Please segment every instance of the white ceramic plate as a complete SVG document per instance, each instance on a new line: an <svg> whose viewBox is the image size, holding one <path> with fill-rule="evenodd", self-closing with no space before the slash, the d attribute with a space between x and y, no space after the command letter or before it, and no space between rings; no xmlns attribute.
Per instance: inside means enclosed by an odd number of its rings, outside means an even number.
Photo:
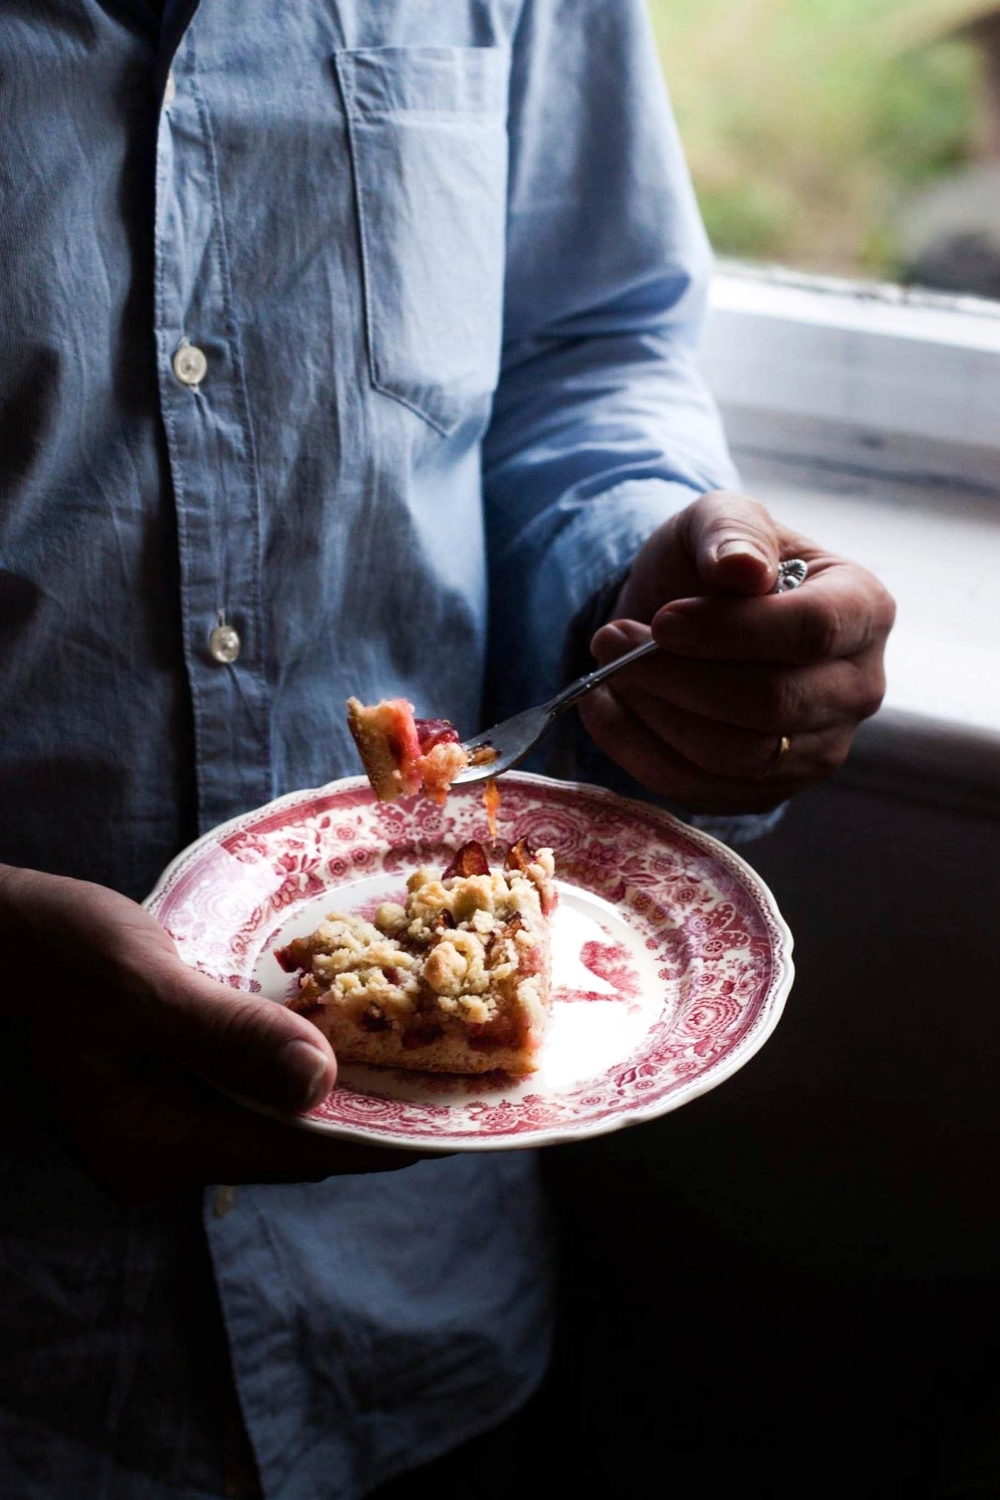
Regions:
<svg viewBox="0 0 1000 1500"><path fill-rule="evenodd" d="M760 876L726 846L657 809L590 787L510 772L501 779L500 838L506 844L523 835L532 847L554 848L560 898L553 920L554 1004L538 1072L527 1078L464 1078L344 1065L334 1090L318 1108L293 1119L303 1128L370 1143L451 1151L529 1147L591 1137L664 1114L723 1082L760 1048L777 1023L793 977L790 933ZM312 930L331 909L371 915L380 901L402 898L407 876L420 865L443 868L458 845L472 837L488 843L480 788L454 789L443 809L429 802L376 804L363 777L285 796L214 830L177 857L145 903L174 938L185 961L217 979L283 1001L296 985L273 958L274 949Z"/></svg>

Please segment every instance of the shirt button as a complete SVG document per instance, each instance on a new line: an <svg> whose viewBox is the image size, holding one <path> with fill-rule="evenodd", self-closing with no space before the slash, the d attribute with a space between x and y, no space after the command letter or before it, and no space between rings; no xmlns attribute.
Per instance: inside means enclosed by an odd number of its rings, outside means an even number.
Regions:
<svg viewBox="0 0 1000 1500"><path fill-rule="evenodd" d="M176 92L176 85L174 76L172 69L168 74L165 83L163 98L163 104L165 108L173 102Z"/></svg>
<svg viewBox="0 0 1000 1500"><path fill-rule="evenodd" d="M213 1199L213 1212L216 1218L225 1218L236 1205L238 1194L236 1187L229 1185L221 1185L216 1188Z"/></svg>
<svg viewBox="0 0 1000 1500"><path fill-rule="evenodd" d="M208 362L204 352L196 346L184 341L173 355L172 366L175 376L181 383L193 387L199 385L207 372Z"/></svg>
<svg viewBox="0 0 1000 1500"><path fill-rule="evenodd" d="M212 630L209 637L209 652L213 659L220 664L232 664L237 660L241 649L241 640L237 631L230 624L218 624Z"/></svg>

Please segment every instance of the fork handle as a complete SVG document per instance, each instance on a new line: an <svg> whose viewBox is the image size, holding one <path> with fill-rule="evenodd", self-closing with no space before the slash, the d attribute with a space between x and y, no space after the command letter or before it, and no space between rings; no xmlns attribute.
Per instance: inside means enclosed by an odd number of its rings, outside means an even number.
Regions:
<svg viewBox="0 0 1000 1500"><path fill-rule="evenodd" d="M555 713L562 712L619 671L645 658L661 649L655 640L652 639L603 667L599 668L570 684L547 704L548 711Z"/></svg>
<svg viewBox="0 0 1000 1500"><path fill-rule="evenodd" d="M553 714L562 712L618 671L652 654L660 649L655 640L651 640L602 668L596 670L572 683L546 705L547 710ZM782 593L794 590L801 586L808 574L809 566L806 561L796 558L780 562L776 582L771 593Z"/></svg>

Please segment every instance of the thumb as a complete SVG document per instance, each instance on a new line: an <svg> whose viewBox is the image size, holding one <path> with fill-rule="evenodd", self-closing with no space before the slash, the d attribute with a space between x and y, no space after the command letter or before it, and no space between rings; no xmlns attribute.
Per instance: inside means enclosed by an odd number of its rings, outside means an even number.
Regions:
<svg viewBox="0 0 1000 1500"><path fill-rule="evenodd" d="M337 1074L336 1060L327 1039L306 1020L275 1001L254 997L214 981L176 960L157 980L155 997L145 1015L150 1039L165 1053L220 1087L284 1110L301 1111L318 1103L333 1087Z"/></svg>
<svg viewBox="0 0 1000 1500"><path fill-rule="evenodd" d="M705 495L684 513L686 547L700 578L709 593L730 593L749 596L767 594L775 584L781 558L777 526L765 508L749 498L734 492L720 491Z"/></svg>

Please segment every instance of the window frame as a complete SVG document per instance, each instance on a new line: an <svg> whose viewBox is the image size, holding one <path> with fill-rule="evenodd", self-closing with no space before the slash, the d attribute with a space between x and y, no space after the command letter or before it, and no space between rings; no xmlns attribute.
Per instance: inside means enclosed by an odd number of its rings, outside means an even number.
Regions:
<svg viewBox="0 0 1000 1500"><path fill-rule="evenodd" d="M733 448L807 462L947 487L956 484L1000 495L1000 303L937 294L888 285L848 281L721 262L711 285L701 366L722 409Z"/></svg>
<svg viewBox="0 0 1000 1500"><path fill-rule="evenodd" d="M968 588L1000 574L1000 303L722 263L712 286L701 360L721 410L735 460L754 474L753 493L768 503L767 484L802 480L829 504L841 495L871 507L870 542L851 553L880 572L875 556L895 558L897 579L886 576L901 605L890 647L888 695L880 713L862 727L840 780L885 796L902 797L1000 820L1000 594L992 607L996 630L965 617ZM926 656L926 636L946 617L953 628L947 638L964 660L994 663L978 671L975 703L959 717L944 707L949 695ZM969 569L962 568L963 514L987 518L970 540ZM958 544L945 559L935 550L942 520L954 527ZM894 688L894 674L905 659L904 678L920 681L920 698ZM921 523L929 509L938 528ZM919 492L920 505L904 503Z"/></svg>

